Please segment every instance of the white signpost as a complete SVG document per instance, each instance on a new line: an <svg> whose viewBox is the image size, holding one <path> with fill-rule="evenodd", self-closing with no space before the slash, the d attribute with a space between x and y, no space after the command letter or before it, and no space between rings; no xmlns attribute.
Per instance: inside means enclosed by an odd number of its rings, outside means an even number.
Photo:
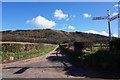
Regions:
<svg viewBox="0 0 120 80"><path fill-rule="evenodd" d="M111 41L111 38L112 40L111 35L110 22L116 19L120 18L120 14L118 12L118 15L116 15L110 18L110 12L111 11L107 10L107 15L109 16L99 17L93 17L92 21L93 20L100 20L107 19L108 21L109 33L109 38Z"/></svg>
<svg viewBox="0 0 120 80"><path fill-rule="evenodd" d="M103 17L94 17L93 20L98 20L107 19L108 17L109 16L105 16Z"/></svg>
<svg viewBox="0 0 120 80"><path fill-rule="evenodd" d="M112 21L118 18L120 18L120 15L119 14L115 16L111 18L110 17L110 21Z"/></svg>

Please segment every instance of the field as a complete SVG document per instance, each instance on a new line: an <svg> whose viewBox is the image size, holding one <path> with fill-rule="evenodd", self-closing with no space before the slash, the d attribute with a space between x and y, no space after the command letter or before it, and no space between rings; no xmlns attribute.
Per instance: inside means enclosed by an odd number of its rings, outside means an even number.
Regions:
<svg viewBox="0 0 120 80"><path fill-rule="evenodd" d="M101 49L105 49L103 50L109 49L109 44L101 44L103 45L99 44L95 44L91 47L83 49L83 52L90 53L94 53Z"/></svg>
<svg viewBox="0 0 120 80"><path fill-rule="evenodd" d="M107 70L105 69L110 70L116 70L114 69L118 70L120 65L119 66L120 60L119 62L120 57L119 52L117 52L111 51L110 46L109 44L101 44L103 45L99 44L93 44L92 47L88 47L81 50L83 51L79 52L78 53L75 49L74 51L74 46L72 46L72 48L65 47L66 43L65 46L63 43L61 46L61 48L70 58L73 62L78 64L79 65L83 65L88 66L93 68L93 67L98 69L102 69Z"/></svg>
<svg viewBox="0 0 120 80"><path fill-rule="evenodd" d="M17 60L27 58L33 57L40 56L47 53L51 51L57 47L57 45L45 44L39 43L41 44L35 44L31 43L33 44L28 43L22 44L24 43L20 44L22 43L4 43L0 44L2 45L2 54L1 52L2 56L2 62L5 62Z"/></svg>

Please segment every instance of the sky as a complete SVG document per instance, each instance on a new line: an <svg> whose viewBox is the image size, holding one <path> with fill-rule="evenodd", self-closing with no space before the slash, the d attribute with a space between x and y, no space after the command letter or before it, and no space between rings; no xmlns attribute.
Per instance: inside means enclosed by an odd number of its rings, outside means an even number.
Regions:
<svg viewBox="0 0 120 80"><path fill-rule="evenodd" d="M42 29L48 29L61 30L69 32L76 32L74 31L84 32L88 33L99 34L103 35L108 36L108 24L107 20L92 20L93 17L107 16L107 10L110 10L110 13L111 17L117 15L118 13L118 6L117 2L3 2L2 5L2 31L11 30L23 30ZM113 36L117 37L118 33L118 19L111 21L111 31Z"/></svg>

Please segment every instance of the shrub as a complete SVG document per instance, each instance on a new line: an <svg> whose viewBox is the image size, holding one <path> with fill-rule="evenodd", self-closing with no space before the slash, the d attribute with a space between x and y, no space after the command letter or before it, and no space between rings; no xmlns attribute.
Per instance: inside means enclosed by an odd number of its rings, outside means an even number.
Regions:
<svg viewBox="0 0 120 80"><path fill-rule="evenodd" d="M43 44L15 44L5 43L3 44L2 45L2 52L8 53L12 53L10 52L15 53L22 52L34 50L38 50L45 47L44 46Z"/></svg>
<svg viewBox="0 0 120 80"><path fill-rule="evenodd" d="M83 49L88 48L90 48L92 52L92 50L93 42L91 41L84 41L80 42L74 42L74 51L78 53L81 53Z"/></svg>
<svg viewBox="0 0 120 80"><path fill-rule="evenodd" d="M84 48L84 43L82 42L74 42L74 51L78 53L81 53Z"/></svg>
<svg viewBox="0 0 120 80"><path fill-rule="evenodd" d="M5 43L7 44L2 44L2 52L13 52L13 53L17 52L21 52L20 47L22 46L19 44L15 44Z"/></svg>
<svg viewBox="0 0 120 80"><path fill-rule="evenodd" d="M116 39L113 39L113 40L109 42L110 50L112 53L120 53L120 38Z"/></svg>

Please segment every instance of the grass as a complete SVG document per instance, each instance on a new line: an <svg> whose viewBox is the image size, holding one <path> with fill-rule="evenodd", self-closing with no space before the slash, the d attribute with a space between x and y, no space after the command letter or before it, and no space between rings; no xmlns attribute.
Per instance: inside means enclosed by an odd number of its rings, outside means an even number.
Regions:
<svg viewBox="0 0 120 80"><path fill-rule="evenodd" d="M76 53L76 52L62 46L61 47L62 50L70 57L71 61L76 62L74 63L85 65L91 67L95 67L101 69L108 69L112 70L119 69L120 65L120 56L118 52L118 54L112 53L114 54L110 54L109 47L106 47L100 48L98 43L97 45L95 44L96 45L92 47L93 51L90 50L90 48L87 48L83 50L84 51L80 53Z"/></svg>
<svg viewBox="0 0 120 80"><path fill-rule="evenodd" d="M48 46L45 46L38 50L35 50L23 52L14 53L10 52L2 52L2 62L11 61L10 58L10 57L14 57L14 60L22 59L27 58L40 56L49 52L53 50L57 47L56 45L52 46L46 45Z"/></svg>
<svg viewBox="0 0 120 80"><path fill-rule="evenodd" d="M102 44L102 47L100 47L101 45L100 44L94 44L91 48L89 47L89 48L86 48L82 51L87 53L94 53L97 52L98 50L103 49L103 50L109 49L109 44ZM92 49L91 49L92 48Z"/></svg>

